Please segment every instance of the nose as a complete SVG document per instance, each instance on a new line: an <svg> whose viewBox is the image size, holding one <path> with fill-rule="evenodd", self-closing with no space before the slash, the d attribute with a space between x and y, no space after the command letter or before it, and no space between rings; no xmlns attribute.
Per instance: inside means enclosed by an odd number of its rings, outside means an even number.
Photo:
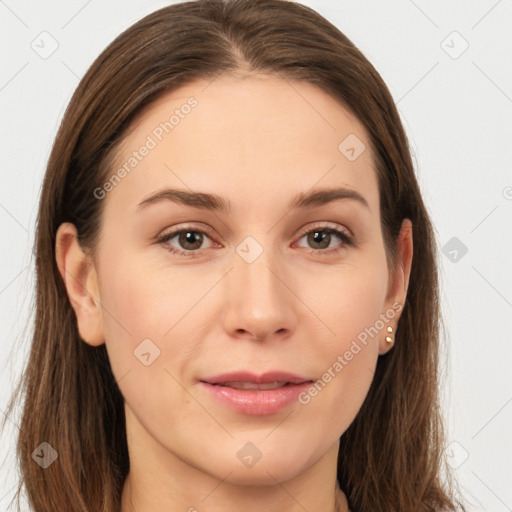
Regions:
<svg viewBox="0 0 512 512"><path fill-rule="evenodd" d="M273 339L284 339L288 337L295 331L297 323L297 314L295 307L299 301L292 291L292 278L286 270L284 264L280 264L272 254L270 250L264 250L255 261L249 263L237 254L234 255L234 267L225 278L226 294L226 306L223 316L224 327L226 331L232 338L265 341Z"/></svg>

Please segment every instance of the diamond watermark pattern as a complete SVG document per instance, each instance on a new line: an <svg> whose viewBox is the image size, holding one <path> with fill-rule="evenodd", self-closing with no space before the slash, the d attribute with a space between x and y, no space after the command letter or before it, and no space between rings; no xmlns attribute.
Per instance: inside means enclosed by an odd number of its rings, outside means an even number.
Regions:
<svg viewBox="0 0 512 512"><path fill-rule="evenodd" d="M134 356L146 366L150 366L160 355L161 351L150 339L144 339L136 348L134 351Z"/></svg>
<svg viewBox="0 0 512 512"><path fill-rule="evenodd" d="M42 31L31 43L31 48L40 58L45 60L49 58L58 48L59 44L55 38L47 31Z"/></svg>
<svg viewBox="0 0 512 512"><path fill-rule="evenodd" d="M262 455L261 451L251 442L247 442L237 453L237 456L242 463L249 468L251 468L261 459Z"/></svg>
<svg viewBox="0 0 512 512"><path fill-rule="evenodd" d="M469 44L467 40L457 31L452 31L441 43L441 47L453 60L457 59L469 48Z"/></svg>
<svg viewBox="0 0 512 512"><path fill-rule="evenodd" d="M32 453L32 458L44 469L48 468L58 457L57 451L47 442L42 442Z"/></svg>
<svg viewBox="0 0 512 512"><path fill-rule="evenodd" d="M366 147L362 140L354 134L349 134L338 146L339 151L350 161L354 161L365 151Z"/></svg>
<svg viewBox="0 0 512 512"><path fill-rule="evenodd" d="M467 246L457 237L452 237L442 248L443 253L452 263L457 263L467 254L468 250Z"/></svg>
<svg viewBox="0 0 512 512"><path fill-rule="evenodd" d="M465 448L461 444L456 441L452 441L446 448L445 451L446 459L448 464L452 469L456 469L459 467L469 458L469 454Z"/></svg>
<svg viewBox="0 0 512 512"><path fill-rule="evenodd" d="M236 250L237 254L248 263L252 263L263 253L263 248L252 236L248 236L237 246Z"/></svg>

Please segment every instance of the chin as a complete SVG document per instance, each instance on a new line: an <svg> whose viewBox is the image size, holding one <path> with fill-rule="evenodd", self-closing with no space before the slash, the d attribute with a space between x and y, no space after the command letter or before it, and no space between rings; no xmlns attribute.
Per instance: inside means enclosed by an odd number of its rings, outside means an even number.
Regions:
<svg viewBox="0 0 512 512"><path fill-rule="evenodd" d="M256 465L251 468L247 468L237 464L226 467L226 473L220 475L218 465L215 469L215 476L223 480L229 472L229 476L225 480L233 485L246 486L275 486L276 482L283 483L292 479L302 472L307 468L299 464L298 461L288 460L281 460L277 461L278 457L274 457L265 464L261 459Z"/></svg>
<svg viewBox="0 0 512 512"><path fill-rule="evenodd" d="M248 486L259 486L276 485L276 481L281 483L292 479L305 471L322 457L321 450L308 449L302 445L281 443L277 446L276 444L262 441L254 444L244 439L243 441L234 441L219 453L209 451L209 460L206 467L204 458L201 462L201 469L215 477L235 485Z"/></svg>

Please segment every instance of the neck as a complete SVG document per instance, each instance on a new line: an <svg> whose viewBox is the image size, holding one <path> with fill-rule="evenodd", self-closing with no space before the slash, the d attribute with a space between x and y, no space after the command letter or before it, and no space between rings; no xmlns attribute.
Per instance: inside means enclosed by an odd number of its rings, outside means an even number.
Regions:
<svg viewBox="0 0 512 512"><path fill-rule="evenodd" d="M169 501L162 507L161 502L134 482L131 474L127 477L122 493L121 512L144 512L157 509L169 512L177 511L200 512L204 509L213 512L239 511L242 503L245 511L258 511L263 509L269 511L303 512L305 510L313 512L350 512L345 494L338 488L323 500L320 494L316 495L313 503L305 505L310 500L306 499L299 502L284 486L279 496L267 490L263 492L257 488L243 488L236 490L226 488L224 492L216 492L214 497L212 493L184 499L176 494L170 499L172 493L167 490ZM216 503L211 508L207 500ZM216 485L223 485L222 481ZM196 506L190 506L192 502Z"/></svg>
<svg viewBox="0 0 512 512"><path fill-rule="evenodd" d="M278 475L273 476L271 482L255 485L247 484L241 485L233 480L231 473L221 477L180 459L154 439L139 422L132 422L127 430L130 461L130 471L123 487L120 512L152 512L156 510L164 512L202 512L206 510L210 512L258 512L262 510L273 512L348 512L347 500L338 485L336 477L337 456L339 443L335 443L317 462L302 472L282 481Z"/></svg>

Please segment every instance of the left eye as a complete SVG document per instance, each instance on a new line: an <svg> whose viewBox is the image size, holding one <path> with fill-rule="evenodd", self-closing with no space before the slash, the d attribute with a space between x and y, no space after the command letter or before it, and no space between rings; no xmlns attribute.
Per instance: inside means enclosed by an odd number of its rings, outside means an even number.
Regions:
<svg viewBox="0 0 512 512"><path fill-rule="evenodd" d="M343 231L328 227L318 227L320 228L315 228L305 233L301 238L306 237L308 243L320 246L311 248L315 252L333 252L331 251L325 251L324 249L330 248L330 245L333 240L333 236L342 242L341 246L345 245L349 246L353 245L351 237ZM340 246L339 248L334 250L340 250Z"/></svg>

